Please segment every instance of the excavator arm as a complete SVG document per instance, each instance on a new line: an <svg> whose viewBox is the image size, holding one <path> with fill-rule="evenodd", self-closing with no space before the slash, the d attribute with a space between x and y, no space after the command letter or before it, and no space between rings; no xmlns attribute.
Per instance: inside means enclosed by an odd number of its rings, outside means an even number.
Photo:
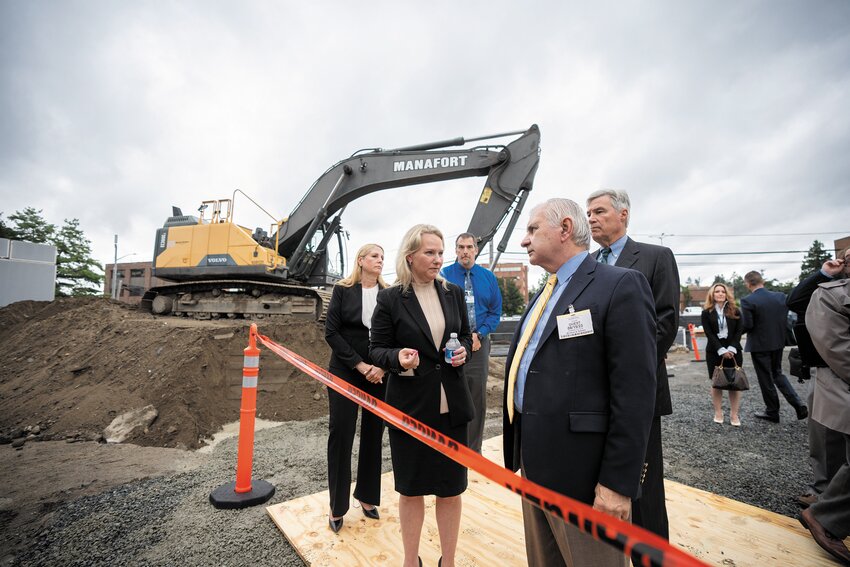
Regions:
<svg viewBox="0 0 850 567"><path fill-rule="evenodd" d="M328 231L339 230L341 213L348 203L365 195L381 190L404 186L486 175L487 179L469 225L469 232L477 235L479 251L491 240L508 214L513 210L506 234L498 248L502 253L530 190L539 163L540 147L540 130L533 124L528 130L468 139L461 138L388 150L381 149L357 154L332 166L315 182L277 232L278 253L288 259L287 265L290 278L307 281L317 266L324 266L325 245L329 236ZM441 148L463 145L470 142L518 134L522 135L505 146L481 146L458 150L446 150ZM313 251L310 245L318 231L326 232L322 241Z"/></svg>

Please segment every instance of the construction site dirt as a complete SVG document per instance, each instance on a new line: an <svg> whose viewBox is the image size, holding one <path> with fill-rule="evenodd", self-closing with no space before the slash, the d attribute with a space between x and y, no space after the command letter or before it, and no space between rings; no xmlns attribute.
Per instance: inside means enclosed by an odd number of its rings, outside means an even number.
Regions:
<svg viewBox="0 0 850 567"><path fill-rule="evenodd" d="M241 531L224 536L238 516L216 512L205 499L213 487L235 479L235 439L228 440L210 452L199 451L224 425L239 420L242 358L250 321L225 319L205 321L151 315L104 298L65 298L50 302L20 302L0 310L0 474L7 489L0 497L0 565L143 564L304 565L262 510L239 512ZM792 498L803 491L809 478L805 421L797 422L787 407L780 425L759 423L749 415L761 407L757 386L745 396L743 428L711 424L711 407L705 363L691 363L692 353L670 353L675 414L664 419L665 463L668 478L791 516L797 513ZM327 389L265 349L261 355L257 418L282 424L257 434L254 474L278 484L272 503L326 489ZM322 325L311 320L255 320L262 334L323 366L330 356ZM105 443L104 431L117 416L150 405L157 417L120 443ZM503 358L492 359L486 436L501 434ZM112 531L98 531L105 518L116 524ZM385 471L391 467L385 440ZM805 395L805 385L794 384Z"/></svg>

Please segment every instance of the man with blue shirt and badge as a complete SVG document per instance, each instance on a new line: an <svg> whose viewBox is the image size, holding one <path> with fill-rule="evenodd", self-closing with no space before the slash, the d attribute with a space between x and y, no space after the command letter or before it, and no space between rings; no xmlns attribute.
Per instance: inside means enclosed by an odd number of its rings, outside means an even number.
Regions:
<svg viewBox="0 0 850 567"><path fill-rule="evenodd" d="M502 299L495 274L474 262L478 252L475 235L469 233L461 233L456 240L456 249L457 261L443 269L443 276L449 281L459 286L464 292L469 322L473 340L472 354L469 360L464 366L464 374L468 382L476 414L468 426L468 447L480 453L486 416L486 390L489 371L490 335L499 325L502 307Z"/></svg>
<svg viewBox="0 0 850 567"><path fill-rule="evenodd" d="M521 319L507 357L503 421L505 466L533 481L626 522L632 514L632 501L639 495L644 459L653 418L656 392L655 312L648 282L640 272L601 264L587 252L592 232L584 211L576 202L566 199L551 199L532 209L523 242L531 264L545 269L550 276ZM629 560L619 550L580 532L575 526L523 500L522 504L527 558L529 567L599 566L624 567Z"/></svg>

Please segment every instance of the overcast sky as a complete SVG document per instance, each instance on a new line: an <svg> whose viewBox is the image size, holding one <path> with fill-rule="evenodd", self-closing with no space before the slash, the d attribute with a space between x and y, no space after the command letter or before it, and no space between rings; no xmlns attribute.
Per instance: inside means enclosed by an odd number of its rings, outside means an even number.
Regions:
<svg viewBox="0 0 850 567"><path fill-rule="evenodd" d="M119 256L136 253L123 261L150 260L155 233L175 205L194 212L202 200L228 197L239 187L277 217L287 216L316 178L331 165L361 148L390 148L461 136L469 137L540 126L542 155L529 206L554 196L569 197L583 204L588 193L605 186L628 190L632 198L631 236L671 247L677 255L682 280L763 269L767 278L797 279L803 254L688 256L699 253L806 250L816 238L828 244L850 232L850 1L688 2L439 1L426 2L71 2L0 1L0 209L5 216L31 205L57 226L66 218L78 218L99 261L112 262L114 233L119 235ZM384 244L390 273L402 233L416 222L436 223L450 239L466 228L484 178L381 191L350 204L344 217L351 254L365 241ZM237 223L268 227L267 218L237 197ZM517 229L504 260L524 259ZM455 257L450 241L446 261Z"/></svg>

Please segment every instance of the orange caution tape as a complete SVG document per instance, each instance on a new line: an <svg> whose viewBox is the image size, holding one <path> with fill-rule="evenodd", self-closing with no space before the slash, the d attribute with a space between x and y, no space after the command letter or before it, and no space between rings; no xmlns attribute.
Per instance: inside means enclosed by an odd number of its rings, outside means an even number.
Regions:
<svg viewBox="0 0 850 567"><path fill-rule="evenodd" d="M465 446L354 386L263 335L256 335L261 343L303 372L380 417L446 456L515 493L545 511L564 520L595 539L613 546L645 567L684 567L695 566L708 567L705 563L675 547L659 536L632 524L622 521L597 510L583 503L541 486L496 464Z"/></svg>

